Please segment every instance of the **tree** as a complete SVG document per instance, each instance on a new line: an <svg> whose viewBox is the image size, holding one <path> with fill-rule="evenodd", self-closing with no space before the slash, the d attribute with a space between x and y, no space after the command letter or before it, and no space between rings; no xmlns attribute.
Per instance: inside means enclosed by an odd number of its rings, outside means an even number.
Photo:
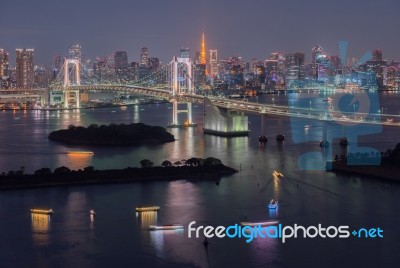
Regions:
<svg viewBox="0 0 400 268"><path fill-rule="evenodd" d="M176 161L174 164L174 166L181 166L182 165L181 161Z"/></svg>
<svg viewBox="0 0 400 268"><path fill-rule="evenodd" d="M140 161L140 165L144 168L148 168L153 166L154 164L153 162L147 159L144 159Z"/></svg>
<svg viewBox="0 0 400 268"><path fill-rule="evenodd" d="M92 166L88 166L84 168L84 172L86 173L90 173L94 171L94 167Z"/></svg>
<svg viewBox="0 0 400 268"><path fill-rule="evenodd" d="M71 171L68 167L62 166L60 167L59 167L54 170L54 174L56 174L60 175L70 173Z"/></svg>
<svg viewBox="0 0 400 268"><path fill-rule="evenodd" d="M162 162L161 165L161 166L166 167L171 167L172 165L172 163L170 161L166 160Z"/></svg>
<svg viewBox="0 0 400 268"><path fill-rule="evenodd" d="M34 173L34 175L39 176L43 176L50 175L52 173L50 169L51 168L43 168L36 170Z"/></svg>
<svg viewBox="0 0 400 268"><path fill-rule="evenodd" d="M222 165L222 164L221 160L218 159L213 157L209 157L204 160L204 166L209 166L207 167L216 166Z"/></svg>
<svg viewBox="0 0 400 268"><path fill-rule="evenodd" d="M202 161L202 159L196 158L191 158L187 160L186 161L186 165L193 166L191 167L196 166L200 166Z"/></svg>

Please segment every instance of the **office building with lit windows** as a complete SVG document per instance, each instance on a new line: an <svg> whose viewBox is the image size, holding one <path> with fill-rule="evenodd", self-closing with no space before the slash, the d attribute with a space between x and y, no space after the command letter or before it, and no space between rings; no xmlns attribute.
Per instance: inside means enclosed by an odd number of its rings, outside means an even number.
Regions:
<svg viewBox="0 0 400 268"><path fill-rule="evenodd" d="M34 80L34 49L16 49L16 76L17 88L33 88Z"/></svg>

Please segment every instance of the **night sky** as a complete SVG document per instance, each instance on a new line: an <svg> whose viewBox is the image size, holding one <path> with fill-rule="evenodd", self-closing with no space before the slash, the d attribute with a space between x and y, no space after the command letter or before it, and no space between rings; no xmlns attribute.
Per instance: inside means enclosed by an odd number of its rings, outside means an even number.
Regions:
<svg viewBox="0 0 400 268"><path fill-rule="evenodd" d="M220 59L238 54L249 61L253 56L263 60L273 51L289 52L303 51L309 60L312 46L319 43L329 55L338 54L338 40L349 40L349 56L359 57L367 51L379 48L383 51L386 60L400 59L400 0L392 0L236 0L109 0L13 0L8 1L0 0L0 46L11 53L11 62L14 66L14 48L19 47L36 48L36 64L50 64L54 55L66 55L68 46L73 43L82 44L82 53L91 58L112 54L117 50L127 50L130 61L138 61L141 46L148 46L150 57L158 57L163 61L169 61L174 55L178 55L181 46L190 47L192 57L196 50L200 49L201 34L204 29L206 37L207 49L218 49Z"/></svg>

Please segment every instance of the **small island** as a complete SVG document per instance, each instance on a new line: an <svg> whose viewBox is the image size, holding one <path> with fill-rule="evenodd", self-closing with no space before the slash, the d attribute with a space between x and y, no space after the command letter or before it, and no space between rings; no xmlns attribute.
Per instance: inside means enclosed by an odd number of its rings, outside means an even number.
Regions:
<svg viewBox="0 0 400 268"><path fill-rule="evenodd" d="M69 144L84 145L107 146L114 145L118 146L125 145L154 144L159 144L176 141L174 137L171 133L167 132L165 128L158 126L151 126L141 123L133 123L128 125L124 124L115 125L117 124L103 125L100 126L93 124L86 128L81 126L70 125L68 129L64 129L51 132L48 137L51 140L67 143Z"/></svg>
<svg viewBox="0 0 400 268"><path fill-rule="evenodd" d="M35 187L61 186L118 183L144 182L161 181L183 180L196 181L212 181L218 184L221 176L231 175L238 171L226 166L218 159L211 157L205 159L199 158L193 158L177 161L173 163L167 160L163 161L160 166L154 166L153 162L147 159L140 160L141 167L129 167L122 169L96 170L93 166L89 166L81 170L72 170L64 166L56 168L53 172L48 168L42 168L35 171L34 174L24 174L24 167L17 171L12 171L0 174L0 189L30 188Z"/></svg>

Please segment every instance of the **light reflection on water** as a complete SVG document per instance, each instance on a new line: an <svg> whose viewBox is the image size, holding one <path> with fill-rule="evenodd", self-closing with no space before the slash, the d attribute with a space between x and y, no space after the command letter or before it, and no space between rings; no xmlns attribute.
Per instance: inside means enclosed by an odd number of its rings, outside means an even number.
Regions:
<svg viewBox="0 0 400 268"><path fill-rule="evenodd" d="M51 217L52 216L43 214L31 213L32 233L34 243L38 245L47 244L49 241L48 232L50 228Z"/></svg>

